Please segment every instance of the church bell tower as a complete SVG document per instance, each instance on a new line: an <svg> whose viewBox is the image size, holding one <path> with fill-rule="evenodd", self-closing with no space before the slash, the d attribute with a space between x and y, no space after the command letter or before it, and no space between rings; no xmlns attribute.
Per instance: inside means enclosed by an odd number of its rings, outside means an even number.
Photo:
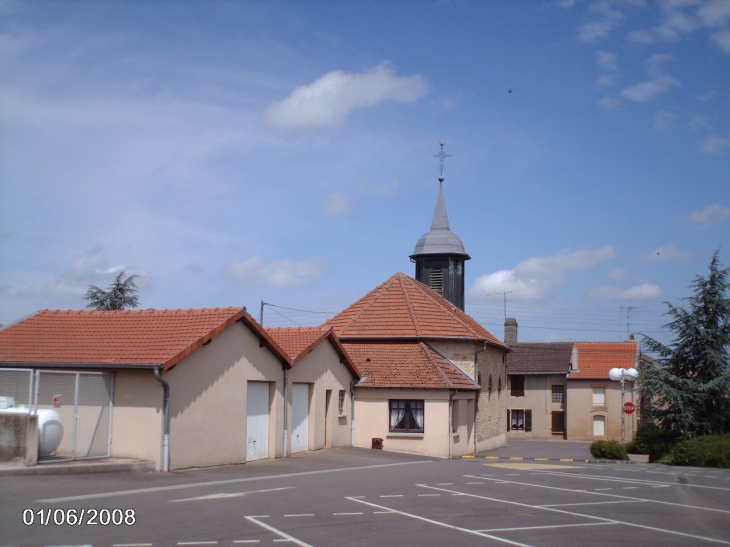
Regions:
<svg viewBox="0 0 730 547"><path fill-rule="evenodd" d="M460 238L450 230L443 194L443 160L451 155L443 153L444 144L442 140L440 153L434 156L440 159L439 194L430 231L419 238L413 253L410 257L411 261L415 263L415 279L423 283L455 305L464 311L464 263L471 258L465 251Z"/></svg>

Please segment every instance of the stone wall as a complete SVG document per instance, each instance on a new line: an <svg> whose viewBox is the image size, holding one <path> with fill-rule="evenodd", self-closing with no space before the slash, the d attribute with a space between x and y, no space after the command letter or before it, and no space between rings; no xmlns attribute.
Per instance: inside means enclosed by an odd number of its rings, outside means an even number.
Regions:
<svg viewBox="0 0 730 547"><path fill-rule="evenodd" d="M27 414L10 414L0 413L0 462L14 462L26 465L36 465L38 460L38 416Z"/></svg>

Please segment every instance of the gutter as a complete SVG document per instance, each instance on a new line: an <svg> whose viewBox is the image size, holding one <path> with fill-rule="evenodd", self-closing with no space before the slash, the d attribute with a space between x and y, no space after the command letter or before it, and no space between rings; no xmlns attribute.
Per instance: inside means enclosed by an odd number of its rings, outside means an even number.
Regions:
<svg viewBox="0 0 730 547"><path fill-rule="evenodd" d="M351 446L354 447L355 445L355 405L354 388L359 382L367 380L367 376L359 378L354 378L350 383L351 405Z"/></svg>
<svg viewBox="0 0 730 547"><path fill-rule="evenodd" d="M163 405L164 413L164 427L162 472L170 472L170 384L161 378L162 366L159 366L154 369L155 378L162 384L164 391L164 401Z"/></svg>
<svg viewBox="0 0 730 547"><path fill-rule="evenodd" d="M288 455L288 387L288 368L284 367L284 374L283 378L284 384L284 422L283 428L284 430L283 435L284 445L283 452L283 456L285 459ZM292 360L292 367L293 365L293 358Z"/></svg>
<svg viewBox="0 0 730 547"><path fill-rule="evenodd" d="M449 419L448 428L449 450L449 459L452 459L453 455L453 399L458 392L458 390L453 390L449 398Z"/></svg>
<svg viewBox="0 0 730 547"><path fill-rule="evenodd" d="M476 394L475 406L474 429L474 442L475 446L474 453L477 454L478 448L478 425L479 409L478 407L481 390L481 386L480 383L480 390ZM475 381L478 381L479 377L478 370L478 355L488 349L488 343L485 339L483 347L481 350L477 350L474 355L475 375Z"/></svg>

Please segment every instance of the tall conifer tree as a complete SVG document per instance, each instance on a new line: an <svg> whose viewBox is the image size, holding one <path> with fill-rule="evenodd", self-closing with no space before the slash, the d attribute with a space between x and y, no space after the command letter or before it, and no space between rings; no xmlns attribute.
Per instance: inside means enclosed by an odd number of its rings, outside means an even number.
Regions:
<svg viewBox="0 0 730 547"><path fill-rule="evenodd" d="M128 277L124 280L124 273L123 271L118 274L113 283L109 285L107 292L97 286L89 285L87 292L83 299L89 300L88 308L93 308L97 310L122 310L128 308L136 308L139 304L139 298L136 296L137 288L135 280L138 276L134 275Z"/></svg>
<svg viewBox="0 0 730 547"><path fill-rule="evenodd" d="M644 346L658 357L659 365L643 361L640 366L639 380L642 392L650 401L651 416L665 429L687 437L720 433L730 431L730 299L728 293L728 274L730 269L721 269L719 250L714 253L708 277L697 276L690 286L694 291L694 295L683 299L688 303L683 307L676 307L666 302L668 310L665 314L671 317L672 321L666 325L674 334L674 340L668 347L647 336L643 341Z"/></svg>

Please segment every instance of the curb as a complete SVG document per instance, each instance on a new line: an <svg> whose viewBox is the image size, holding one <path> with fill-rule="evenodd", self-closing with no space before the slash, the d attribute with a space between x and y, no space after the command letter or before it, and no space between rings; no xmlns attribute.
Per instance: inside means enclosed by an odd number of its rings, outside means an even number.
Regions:
<svg viewBox="0 0 730 547"><path fill-rule="evenodd" d="M489 456L462 455L463 459L483 459L495 461L500 460L509 461L540 462L547 462L551 461L566 462L592 463L599 464L635 464L636 462L628 460L587 459L565 458L542 458L538 457L534 458L526 457Z"/></svg>
<svg viewBox="0 0 730 547"><path fill-rule="evenodd" d="M0 477L9 476L46 475L64 475L88 473L138 472L151 472L155 471L155 466L153 462L138 461L140 462L133 462L93 463L72 465L66 464L44 464L25 467L26 466L0 468Z"/></svg>

